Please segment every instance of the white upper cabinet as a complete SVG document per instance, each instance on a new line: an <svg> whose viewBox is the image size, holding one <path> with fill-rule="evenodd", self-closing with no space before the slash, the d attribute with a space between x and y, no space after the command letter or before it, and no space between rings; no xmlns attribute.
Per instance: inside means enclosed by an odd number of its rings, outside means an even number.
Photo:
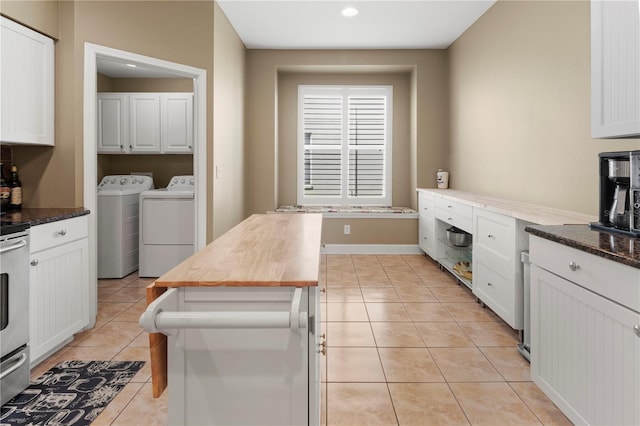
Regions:
<svg viewBox="0 0 640 426"><path fill-rule="evenodd" d="M0 98L1 110L0 141L6 143L48 145L54 145L54 44L52 39L16 23L4 17L0 17L1 30L0 67Z"/></svg>
<svg viewBox="0 0 640 426"><path fill-rule="evenodd" d="M592 138L640 137L640 0L615 1L591 0L591 94L592 114L591 120Z"/></svg>
<svg viewBox="0 0 640 426"><path fill-rule="evenodd" d="M98 93L98 153L107 154L188 154L193 152L193 93Z"/></svg>
<svg viewBox="0 0 640 426"><path fill-rule="evenodd" d="M193 140L193 93L161 93L160 98L161 126L161 139L162 151L166 153L188 153L192 152Z"/></svg>

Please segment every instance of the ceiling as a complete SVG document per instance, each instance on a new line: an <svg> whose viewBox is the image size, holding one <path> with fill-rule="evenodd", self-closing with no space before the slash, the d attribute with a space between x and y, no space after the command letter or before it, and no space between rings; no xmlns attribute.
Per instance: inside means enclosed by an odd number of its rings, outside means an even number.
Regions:
<svg viewBox="0 0 640 426"><path fill-rule="evenodd" d="M445 49L452 43L484 13L494 4L496 0L347 0L343 1L323 0L217 0L220 6L247 48L252 49ZM348 6L355 7L359 12L356 16L349 18L342 16L341 11Z"/></svg>
<svg viewBox="0 0 640 426"><path fill-rule="evenodd" d="M452 43L494 4L496 0L351 0L343 1L321 0L219 0L218 3L247 48L252 49L445 49ZM162 69L155 69L138 64L135 68L127 66L125 62L107 58L97 58L97 71L112 78L166 78L175 76ZM349 18L342 16L341 11L348 6L355 7L359 12L356 16Z"/></svg>

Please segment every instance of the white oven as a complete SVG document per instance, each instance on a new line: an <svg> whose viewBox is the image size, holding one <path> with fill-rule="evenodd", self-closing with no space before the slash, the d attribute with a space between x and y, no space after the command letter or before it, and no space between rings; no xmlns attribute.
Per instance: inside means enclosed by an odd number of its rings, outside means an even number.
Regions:
<svg viewBox="0 0 640 426"><path fill-rule="evenodd" d="M29 254L29 229L23 229L0 237L0 355L0 405L2 405L26 388L29 384L29 349L27 345L29 338L29 313L28 309L29 295L29 272L28 268Z"/></svg>

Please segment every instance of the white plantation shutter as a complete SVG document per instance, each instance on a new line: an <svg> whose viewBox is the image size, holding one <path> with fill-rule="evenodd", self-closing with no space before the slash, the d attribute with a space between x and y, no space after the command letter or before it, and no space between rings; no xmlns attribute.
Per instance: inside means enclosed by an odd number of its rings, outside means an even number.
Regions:
<svg viewBox="0 0 640 426"><path fill-rule="evenodd" d="M305 205L317 204L362 205L391 205L391 118L392 86L351 86L347 87L323 86L299 86L299 107L298 204Z"/></svg>

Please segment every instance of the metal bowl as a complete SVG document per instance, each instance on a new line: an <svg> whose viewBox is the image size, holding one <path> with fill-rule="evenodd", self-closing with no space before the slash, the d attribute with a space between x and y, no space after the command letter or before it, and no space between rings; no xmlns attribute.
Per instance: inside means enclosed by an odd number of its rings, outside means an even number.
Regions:
<svg viewBox="0 0 640 426"><path fill-rule="evenodd" d="M448 240L451 245L458 247L468 247L471 243L472 239L472 235L464 231L454 227L453 227L446 230Z"/></svg>

